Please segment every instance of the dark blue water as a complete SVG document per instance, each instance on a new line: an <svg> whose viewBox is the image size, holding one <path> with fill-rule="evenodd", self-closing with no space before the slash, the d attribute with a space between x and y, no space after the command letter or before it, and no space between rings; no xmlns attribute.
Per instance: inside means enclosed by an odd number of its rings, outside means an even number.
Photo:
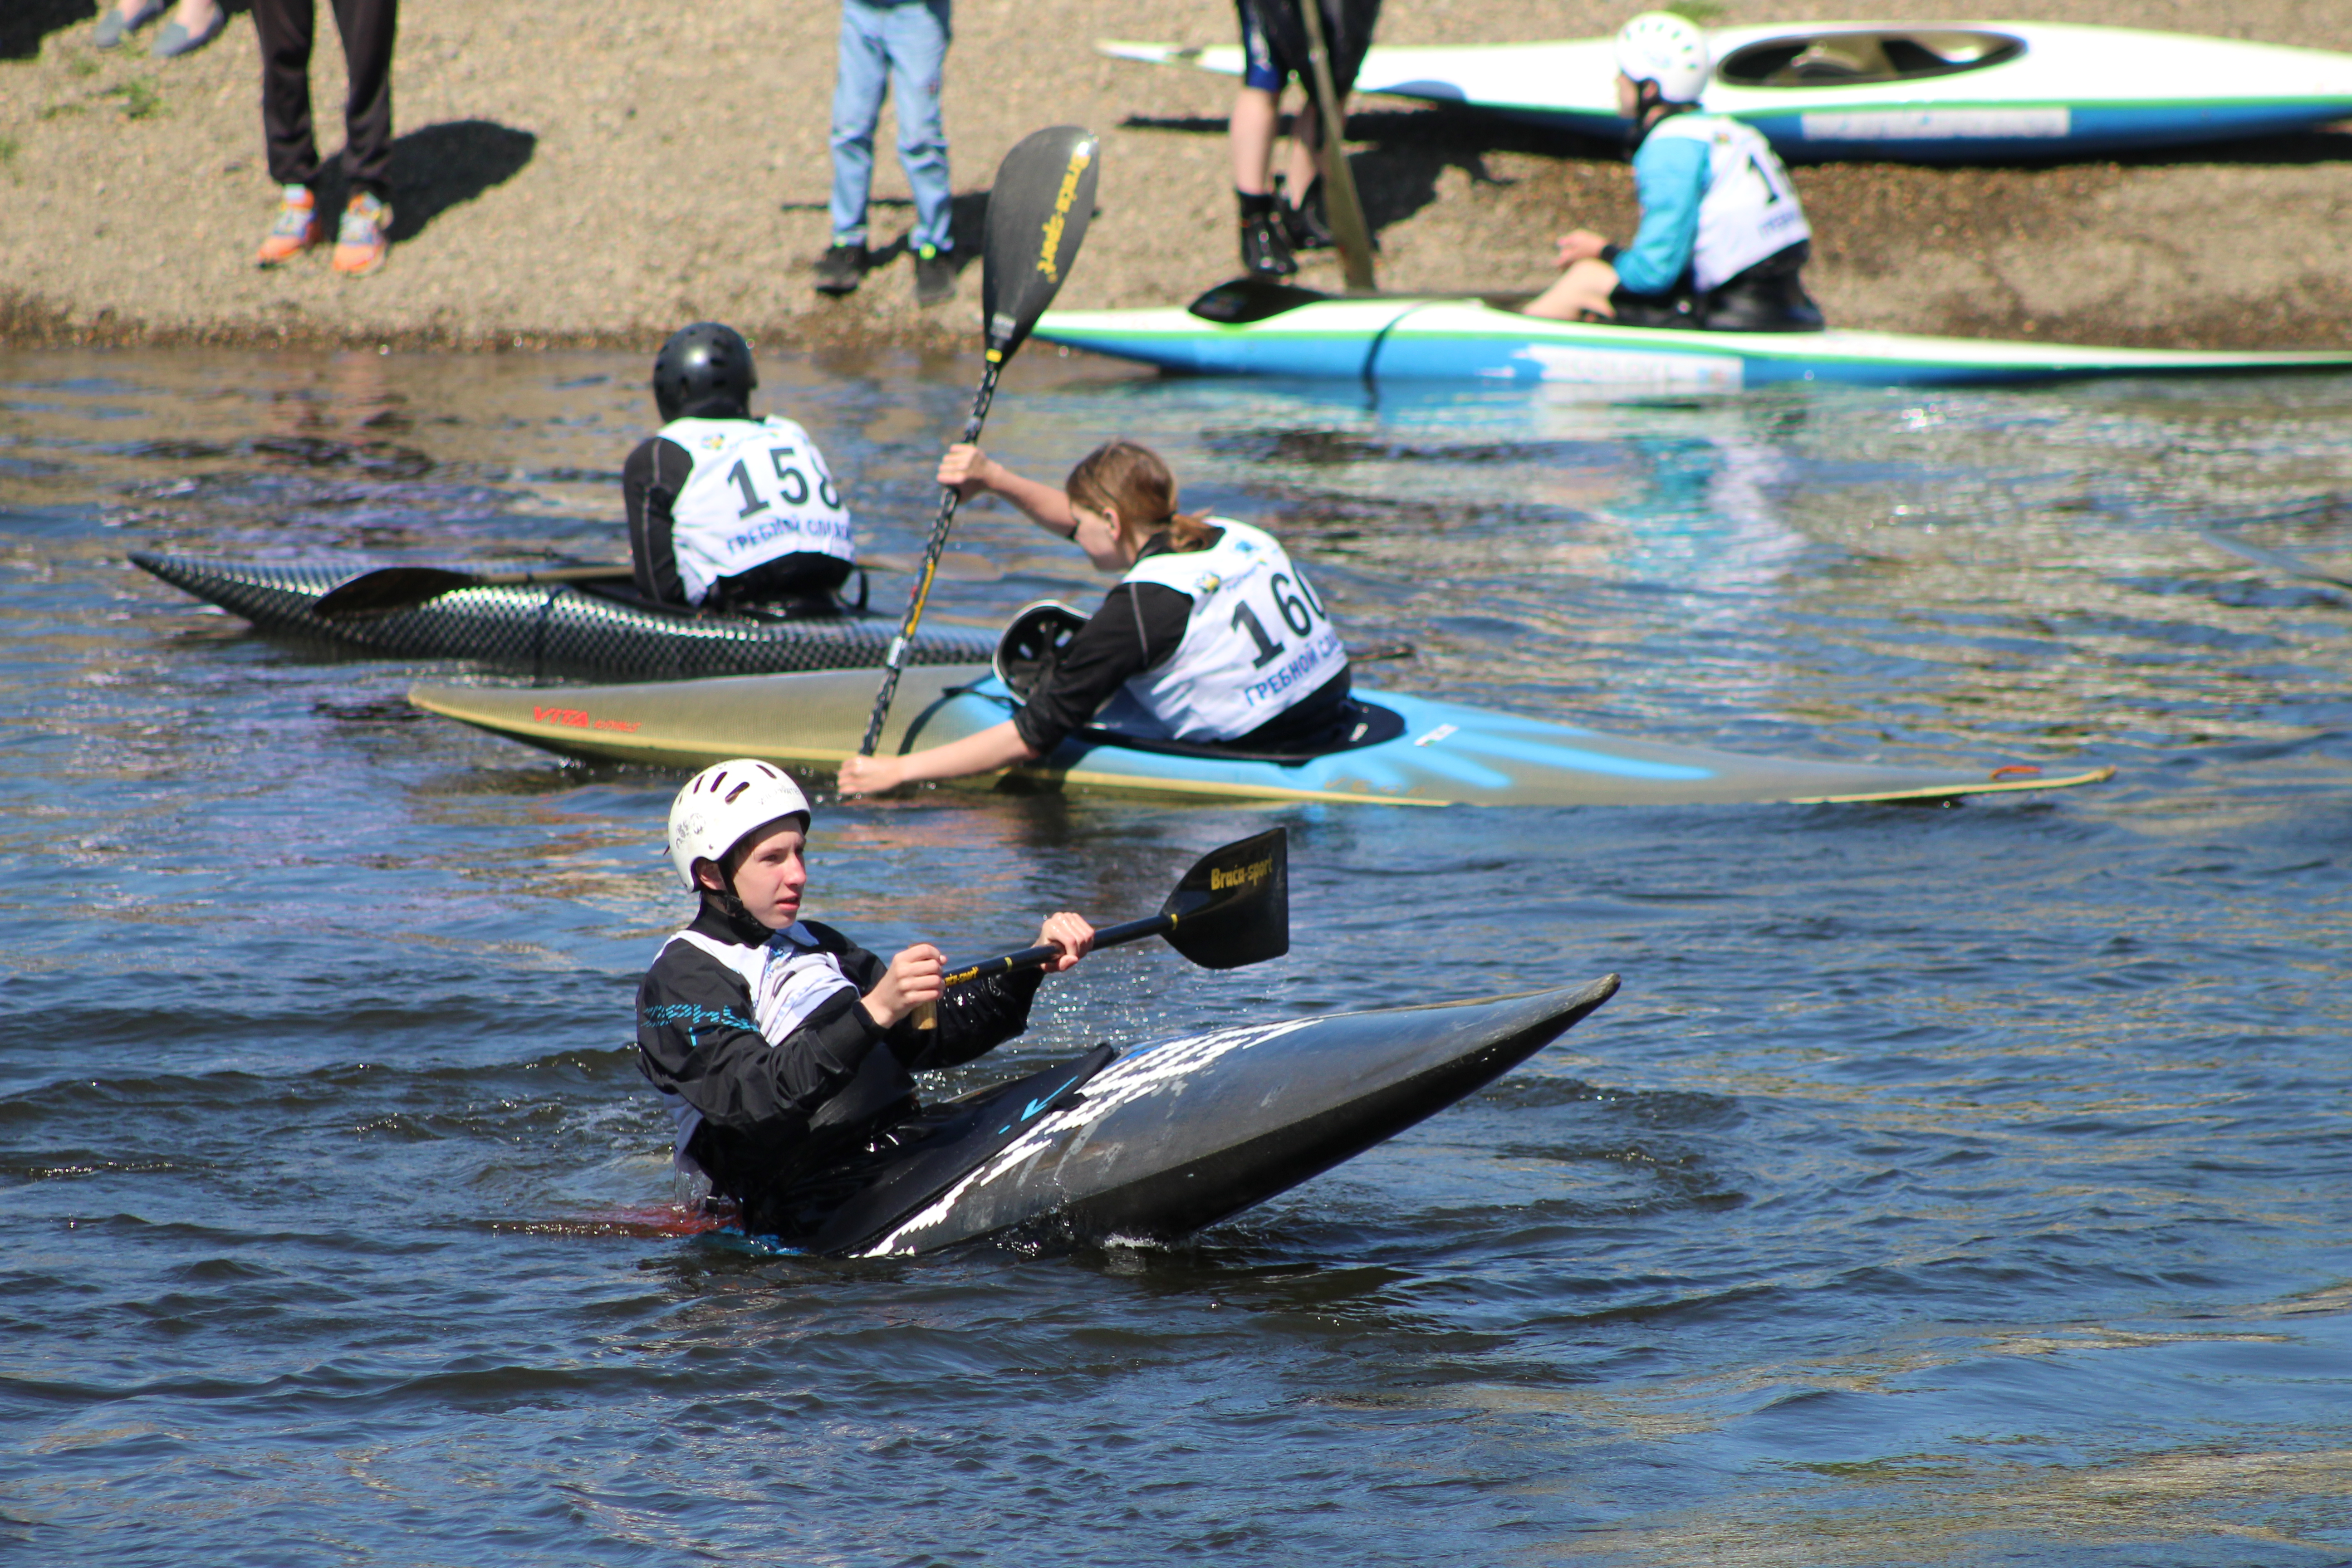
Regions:
<svg viewBox="0 0 2352 1568"><path fill-rule="evenodd" d="M134 547L310 556L615 549L618 464L650 415L628 356L0 355L0 1559L109 1563L1124 1563L1187 1558L1287 1563L2325 1564L2352 1560L2352 1004L2344 983L2352 918L2352 601L2218 553L2196 526L2352 563L2352 387L2325 381L1948 395L1824 392L1643 405L1160 384L1033 353L990 425L999 453L1047 477L1112 432L1163 446L1202 503L1280 529L1353 635L1418 644L1381 681L1674 740L1833 757L2116 766L2113 784L1948 809L1248 810L948 792L819 810L814 910L885 949L922 935L965 954L1022 942L1046 909L1143 913L1201 849L1277 821L1293 833L1295 948L1283 962L1213 976L1160 950L1113 953L1050 985L1029 1037L938 1086L977 1086L1093 1043L1229 1020L1494 993L1623 972L1616 1001L1494 1089L1330 1174L1183 1246L822 1264L668 1233L667 1130L625 1048L635 975L684 910L657 852L673 775L564 764L406 709L407 668L257 638L125 565ZM768 389L824 442L875 548L916 548L937 441L961 420L967 366L845 360L772 363ZM1006 513L976 508L958 545L1018 563L1057 547ZM1014 583L954 588L948 610L995 616L1028 595Z"/></svg>

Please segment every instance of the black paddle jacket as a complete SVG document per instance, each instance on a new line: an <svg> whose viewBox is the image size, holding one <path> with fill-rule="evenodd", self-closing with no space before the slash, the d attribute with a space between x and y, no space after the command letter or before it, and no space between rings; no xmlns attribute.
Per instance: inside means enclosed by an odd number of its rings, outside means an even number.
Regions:
<svg viewBox="0 0 2352 1568"><path fill-rule="evenodd" d="M1068 734L1091 723L1096 713L1132 678L1154 668L1174 655L1190 624L1194 603L1191 595L1160 584L1124 582L1110 589L1098 609L1061 651L1051 676L1030 695L1013 721L1023 742L1040 754L1049 754ZM1309 748L1350 720L1351 673L1344 668L1313 692L1253 731L1224 744L1238 752L1277 752ZM1164 533L1144 545L1139 560L1167 552L1171 547ZM1212 532L1212 543L1223 534L1220 529Z"/></svg>
<svg viewBox="0 0 2352 1568"><path fill-rule="evenodd" d="M666 945L641 984L636 1008L641 1069L655 1087L681 1096L704 1119L684 1152L710 1176L714 1193L741 1205L747 1227L765 1232L772 1198L782 1189L861 1149L877 1132L917 1110L913 1072L961 1065L1023 1032L1043 972L1029 970L951 988L939 1005L936 1029L920 1030L908 1018L886 1030L877 1026L859 1002L885 974L887 963L824 924L801 922L856 988L830 994L783 1040L771 1043L757 1027L750 988L740 975L690 942ZM719 942L754 949L765 945L771 933L756 923L732 920L709 899L688 930Z"/></svg>

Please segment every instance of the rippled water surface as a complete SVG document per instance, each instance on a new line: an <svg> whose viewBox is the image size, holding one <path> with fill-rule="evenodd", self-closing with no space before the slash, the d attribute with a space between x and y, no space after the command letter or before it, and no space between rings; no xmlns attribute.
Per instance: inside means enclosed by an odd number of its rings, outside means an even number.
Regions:
<svg viewBox="0 0 2352 1568"><path fill-rule="evenodd" d="M1281 530L1353 636L1417 644L1380 682L1683 742L1838 758L2116 767L2112 784L1944 809L1249 810L947 791L819 811L813 909L884 949L925 935L962 954L1021 943L1048 908L1142 914L1200 850L1276 821L1293 834L1295 944L1283 962L1213 976L1160 949L1115 952L1048 986L1029 1037L938 1087L950 1092L1108 1040L1245 1018L1476 995L1622 972L1619 998L1487 1092L1243 1218L1166 1250L968 1250L893 1265L819 1263L670 1233L666 1126L625 1049L635 976L685 908L656 855L673 774L567 764L407 709L408 667L259 638L127 566L130 549L390 559L619 550L618 467L650 416L635 356L0 355L0 1558L119 1563L1265 1563L2327 1564L2352 1559L2352 1151L2347 1132L2352 596L2252 568L2198 538L2207 525L2352 567L2352 386L2328 380L1622 403L1153 382L1034 351L1008 381L990 444L1046 477L1113 432L1162 446L1202 503ZM882 360L772 363L765 398L812 426L879 550L918 547L937 443L961 421L970 366ZM1058 546L1003 510L973 509L958 546L1035 568ZM951 590L947 612L995 617L1041 590L1024 578Z"/></svg>

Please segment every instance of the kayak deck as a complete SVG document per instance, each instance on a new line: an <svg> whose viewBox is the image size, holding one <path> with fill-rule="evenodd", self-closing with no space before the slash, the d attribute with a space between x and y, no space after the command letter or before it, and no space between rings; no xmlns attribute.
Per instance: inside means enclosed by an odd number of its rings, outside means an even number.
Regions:
<svg viewBox="0 0 2352 1568"><path fill-rule="evenodd" d="M997 777L1020 787L1249 800L1440 805L1462 804L1542 805L1903 802L2070 787L2111 778L2112 767L2047 777L2031 767L1983 770L1807 761L1649 742L1405 694L1359 690L1360 700L1394 712L1403 722L1395 739L1291 763L1222 755L1171 754L1073 737L1045 760ZM688 682L544 689L421 683L409 695L418 708L558 752L690 769L739 754L811 768L835 765L856 752L874 696L874 678L866 672L818 672ZM887 754L946 743L1004 721L1015 705L984 664L947 664L906 672L879 748Z"/></svg>
<svg viewBox="0 0 2352 1568"><path fill-rule="evenodd" d="M366 571L348 564L230 561L167 553L134 552L131 561L159 579L244 618L263 633L304 637L383 658L475 659L539 679L552 677L661 679L834 668L878 668L897 624L877 616L807 618L698 613L651 605L632 595L564 584L468 586L443 593L408 608L367 616L324 617L312 609L324 594ZM916 662L987 658L994 636L952 628L926 633L909 655Z"/></svg>
<svg viewBox="0 0 2352 1568"><path fill-rule="evenodd" d="M1174 306L1141 310L1046 312L1034 331L1044 341L1189 374L1387 380L1470 379L1491 383L1591 384L1659 392L1733 392L1781 381L1868 385L2020 384L2105 376L2204 375L2352 370L2352 351L2228 352L2147 350L1951 338L1836 329L1815 332L1716 332L1548 321L1462 297L1388 296L1318 300L1254 321L1220 324Z"/></svg>

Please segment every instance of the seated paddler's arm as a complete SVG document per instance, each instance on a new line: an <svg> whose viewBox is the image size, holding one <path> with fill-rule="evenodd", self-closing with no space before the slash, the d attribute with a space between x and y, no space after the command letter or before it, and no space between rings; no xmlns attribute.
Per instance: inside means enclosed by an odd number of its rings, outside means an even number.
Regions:
<svg viewBox="0 0 2352 1568"><path fill-rule="evenodd" d="M1643 217L1633 241L1608 259L1624 287L1635 293L1656 295L1671 290L1690 266L1697 234L1700 205L1709 184L1708 153L1703 143L1685 138L1655 138L1643 145L1633 163Z"/></svg>
<svg viewBox="0 0 2352 1568"><path fill-rule="evenodd" d="M909 1071L934 1070L968 1062L1025 1031L1032 1000L1044 976L1071 969L1093 949L1096 934L1093 925L1076 912L1061 911L1048 917L1040 927L1035 945L1057 949L1055 958L1041 967L992 975L948 989L938 1006L934 1028L915 1030L903 1024L890 1033L891 1047Z"/></svg>
<svg viewBox="0 0 2352 1568"><path fill-rule="evenodd" d="M1074 539L1078 522L1064 491L1017 474L991 458L976 445L960 442L947 449L937 472L938 483L957 489L960 499L967 500L981 493L992 493L1011 502L1038 525L1066 540Z"/></svg>
<svg viewBox="0 0 2352 1568"><path fill-rule="evenodd" d="M907 784L951 779L996 771L1036 760L1043 754L1024 740L1011 720L948 744L894 757L853 757L844 762L837 776L837 786L844 796L885 792Z"/></svg>

